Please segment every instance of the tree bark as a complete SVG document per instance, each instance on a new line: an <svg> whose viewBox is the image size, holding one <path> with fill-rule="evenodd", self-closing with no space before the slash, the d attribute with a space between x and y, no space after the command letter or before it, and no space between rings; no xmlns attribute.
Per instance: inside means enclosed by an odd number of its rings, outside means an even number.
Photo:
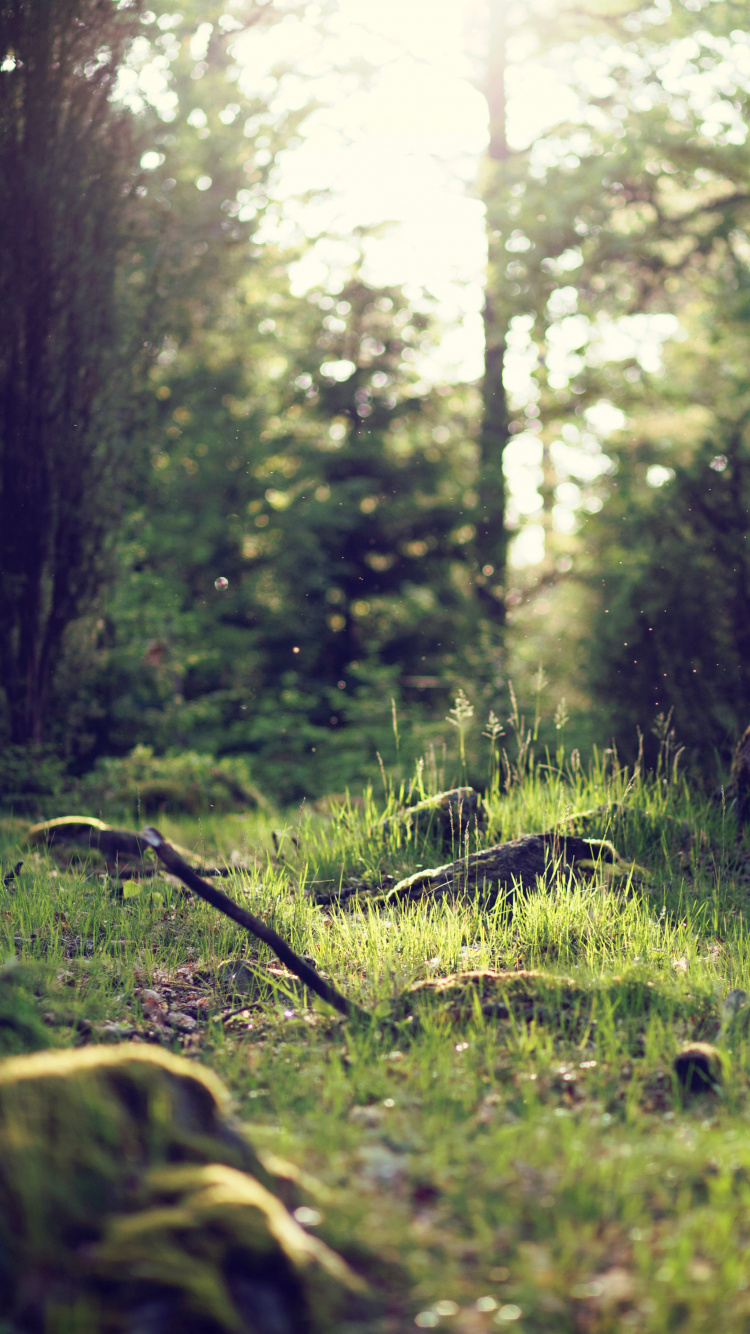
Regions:
<svg viewBox="0 0 750 1334"><path fill-rule="evenodd" d="M114 400L122 373L116 353L119 342L117 268L129 216L127 189L136 159L127 116L110 99L122 53L137 29L138 5L119 13L117 6L82 0L10 0L0 8L0 335L0 688L4 691L10 739L18 744L41 740L51 679L67 625L84 610L97 588L116 505L117 488L111 484L113 460L122 450Z"/></svg>
<svg viewBox="0 0 750 1334"><path fill-rule="evenodd" d="M505 623L505 587L508 537L505 520L506 490L503 468L503 454L509 438L509 414L504 379L507 327L500 290L506 262L504 246L505 238L495 225L493 204L505 187L503 168L508 158L505 79L507 26L507 0L490 0L488 53L485 90L489 116L489 143L486 166L485 198L487 213L488 263L483 317L485 340L485 366L482 390L483 410L479 444L478 517L475 545L478 570L478 596L484 615L501 633Z"/></svg>

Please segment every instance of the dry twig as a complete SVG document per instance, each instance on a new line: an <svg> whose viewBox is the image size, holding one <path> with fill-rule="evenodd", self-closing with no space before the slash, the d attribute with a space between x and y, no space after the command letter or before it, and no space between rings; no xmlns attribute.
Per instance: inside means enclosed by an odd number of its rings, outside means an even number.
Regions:
<svg viewBox="0 0 750 1334"><path fill-rule="evenodd" d="M370 1019L369 1013L345 997L292 949L281 936L260 919L241 907L225 894L202 879L180 856L155 828L148 826L142 832L141 837L155 852L164 865L192 891L268 945L282 962L311 990L347 1018Z"/></svg>

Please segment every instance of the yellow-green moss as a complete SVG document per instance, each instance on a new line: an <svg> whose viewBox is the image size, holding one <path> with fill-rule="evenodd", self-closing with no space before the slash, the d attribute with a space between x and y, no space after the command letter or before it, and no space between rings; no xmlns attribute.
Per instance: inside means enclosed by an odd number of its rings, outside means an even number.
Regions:
<svg viewBox="0 0 750 1334"><path fill-rule="evenodd" d="M15 1057L0 1064L0 1307L23 1327L44 1328L52 1310L85 1310L86 1334L128 1328L125 1315L157 1303L161 1331L269 1331L325 1330L340 1296L357 1283L345 1264L318 1240L307 1235L272 1191L273 1180L229 1118L228 1096L219 1080L209 1071L163 1050L134 1044Z"/></svg>

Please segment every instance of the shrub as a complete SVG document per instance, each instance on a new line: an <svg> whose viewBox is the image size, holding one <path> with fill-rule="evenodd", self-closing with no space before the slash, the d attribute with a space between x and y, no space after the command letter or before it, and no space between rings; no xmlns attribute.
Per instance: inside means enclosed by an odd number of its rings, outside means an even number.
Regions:
<svg viewBox="0 0 750 1334"><path fill-rule="evenodd" d="M267 799L251 784L246 764L241 759L225 759L218 762L210 755L188 752L177 755L156 756L150 746L138 745L125 757L100 759L92 771L78 783L77 795L100 809L122 812L139 818L165 812L198 815L210 812L225 813L243 806L269 806Z"/></svg>

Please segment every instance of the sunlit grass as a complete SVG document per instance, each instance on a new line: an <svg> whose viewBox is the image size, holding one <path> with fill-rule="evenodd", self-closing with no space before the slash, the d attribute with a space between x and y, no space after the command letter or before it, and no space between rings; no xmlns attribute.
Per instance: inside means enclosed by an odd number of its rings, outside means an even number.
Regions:
<svg viewBox="0 0 750 1334"><path fill-rule="evenodd" d="M585 775L559 754L497 783L486 799L488 831L470 833L469 848L560 825L613 841L624 861L647 869L649 882L575 877L562 868L551 884L484 908L472 900L384 904L372 892L421 866L438 865L467 848L440 847L433 834L393 820L408 786L334 805L330 814L298 812L276 822L254 816L156 823L204 862L235 853L243 868L223 886L268 921L348 995L373 1012L371 1024L348 1024L308 999L293 979L267 971L272 955L236 927L161 875L120 891L93 860L65 869L44 852L24 850L21 825L4 826L3 869L25 856L24 871L3 891L0 948L21 961L25 986L47 1018L51 1041L64 1044L117 1038L105 1023L141 1028L149 1019L142 988L159 987L188 965L207 1002L188 1052L215 1067L230 1085L253 1139L311 1169L325 1186L322 1231L335 1246L377 1252L392 1314L371 1329L452 1328L469 1333L508 1326L528 1330L745 1330L750 1316L744 1247L750 1234L750 1153L745 1128L750 1105L750 1040L741 1034L726 1042L720 1032L721 1000L732 987L750 988L747 936L748 852L728 814L664 766L656 777L633 776L603 753ZM502 1018L468 996L459 1012L425 1000L408 1014L393 1003L420 980L485 969L540 970L544 1006L533 1018L512 1000ZM694 1037L719 1041L726 1067L722 1090L684 1102L671 1065L679 1044ZM234 997L220 987L221 962L242 957L255 967L252 991ZM344 906L317 907L310 891L356 884L361 892ZM179 1047L185 1039L167 1031L160 1038Z"/></svg>

